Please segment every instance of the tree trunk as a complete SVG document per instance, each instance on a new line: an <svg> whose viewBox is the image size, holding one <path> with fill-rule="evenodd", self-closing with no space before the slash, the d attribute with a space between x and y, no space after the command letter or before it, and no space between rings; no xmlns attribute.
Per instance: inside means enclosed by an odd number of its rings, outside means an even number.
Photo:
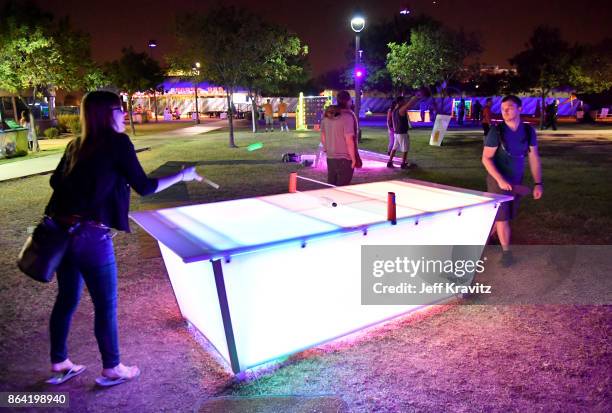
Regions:
<svg viewBox="0 0 612 413"><path fill-rule="evenodd" d="M130 126L132 133L133 136L135 136L135 128L133 120L132 101L132 94L128 94L128 115Z"/></svg>
<svg viewBox="0 0 612 413"><path fill-rule="evenodd" d="M229 133L229 147L232 148L237 148L236 144L235 146L234 136L233 119L232 100L231 98L232 92L228 87L226 90L226 94L228 107L228 111Z"/></svg>
<svg viewBox="0 0 612 413"><path fill-rule="evenodd" d="M545 106L545 102L547 93L543 88L541 96L541 101L540 120L540 129L543 129L544 127L544 120L546 107Z"/></svg>
<svg viewBox="0 0 612 413"><path fill-rule="evenodd" d="M158 108L157 95L157 91L154 87L153 93L154 91L154 109L155 119L155 123L158 123Z"/></svg>
<svg viewBox="0 0 612 413"><path fill-rule="evenodd" d="M252 111L251 109L252 117L252 132L255 133L257 132L257 128L256 111L255 97L253 93L249 90L249 98L251 99Z"/></svg>
<svg viewBox="0 0 612 413"><path fill-rule="evenodd" d="M15 118L16 121L19 121L20 117L20 115L17 108L15 96L11 99L12 103L13 111ZM19 95L18 97L19 99L23 101L23 100Z"/></svg>
<svg viewBox="0 0 612 413"><path fill-rule="evenodd" d="M49 118L54 126L57 126L56 105L56 91L55 87L52 85L47 88L47 95L49 102Z"/></svg>
<svg viewBox="0 0 612 413"><path fill-rule="evenodd" d="M35 130L36 125L33 122L30 126L34 132L33 133L34 138L33 143L33 148L35 148L36 152L39 152L40 150L37 137ZM37 88L35 85L33 88L32 101L30 111L30 118L32 122L34 120L33 110L35 106L35 100ZM41 114L42 116L42 111Z"/></svg>

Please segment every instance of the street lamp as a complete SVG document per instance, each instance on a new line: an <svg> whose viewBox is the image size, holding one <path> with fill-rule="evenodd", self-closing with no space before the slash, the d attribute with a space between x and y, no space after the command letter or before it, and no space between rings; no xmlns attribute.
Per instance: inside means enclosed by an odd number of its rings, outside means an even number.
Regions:
<svg viewBox="0 0 612 413"><path fill-rule="evenodd" d="M352 18L350 24L351 24L351 28L354 32L358 33L362 31L364 29L365 25L365 19L358 15Z"/></svg>
<svg viewBox="0 0 612 413"><path fill-rule="evenodd" d="M361 83L365 72L361 64L361 59L362 51L360 48L360 39L359 34L365 27L365 19L359 15L355 15L350 22L351 28L355 33L355 70L354 74L355 90L355 110L357 121L357 136L359 143L361 140L361 131L359 122L359 118L361 102Z"/></svg>
<svg viewBox="0 0 612 413"><path fill-rule="evenodd" d="M154 94L153 98L154 102L154 109L155 121L157 124L158 120L158 109L157 104L156 93L157 85L156 85L153 90ZM153 55L153 50L158 46L157 41L153 40L149 40L148 42L148 46L150 50L150 54L152 59L154 58Z"/></svg>
<svg viewBox="0 0 612 413"><path fill-rule="evenodd" d="M195 109L195 124L200 124L198 105L198 87L197 83L199 74L200 63L196 62L193 68L194 76L194 87Z"/></svg>

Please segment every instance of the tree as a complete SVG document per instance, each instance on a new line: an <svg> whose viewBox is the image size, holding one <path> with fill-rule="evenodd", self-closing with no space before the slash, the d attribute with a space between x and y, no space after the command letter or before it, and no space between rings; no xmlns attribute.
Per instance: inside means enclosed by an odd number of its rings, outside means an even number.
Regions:
<svg viewBox="0 0 612 413"><path fill-rule="evenodd" d="M128 96L128 114L131 131L134 136L135 130L133 121L132 98L135 92L142 91L148 91L157 87L164 80L164 75L157 61L149 57L148 53L136 53L132 47L123 49L121 58L108 64L106 69L108 76L116 87L125 92Z"/></svg>
<svg viewBox="0 0 612 413"><path fill-rule="evenodd" d="M252 63L242 75L242 86L247 87L251 102L255 102L257 96L265 92L269 94L278 94L282 88L294 83L305 82L304 73L304 68L306 64L305 57L308 52L307 46L302 46L300 39L296 36L289 33L283 28L265 23L260 21L260 25L254 37L250 55L247 57ZM255 105L251 105L252 109L252 122L253 132L256 132L256 120Z"/></svg>
<svg viewBox="0 0 612 413"><path fill-rule="evenodd" d="M600 93L612 88L612 39L606 39L596 45L575 46L575 59L572 63L570 69L570 81L578 93Z"/></svg>
<svg viewBox="0 0 612 413"><path fill-rule="evenodd" d="M275 94L279 96L298 96L300 92L307 94L318 94L319 92L314 84L314 80L312 76L312 70L306 54L302 53L297 56L289 56L287 60L289 65L295 68L289 71L285 79L273 83L270 88L264 87L261 92L261 95L268 94L268 95Z"/></svg>
<svg viewBox="0 0 612 413"><path fill-rule="evenodd" d="M40 27L32 29L26 26L19 26L10 21L5 27L4 33L0 39L0 88L22 95L27 89L32 89L32 98L34 99L38 91L49 86L63 83L62 74L57 68L64 63L57 44L54 39L44 34Z"/></svg>
<svg viewBox="0 0 612 413"><path fill-rule="evenodd" d="M425 88L432 92L432 88L436 86L444 99L449 81L455 77L463 68L465 59L481 51L480 43L475 34L449 30L429 25L416 27L411 31L409 44L405 42L400 44L393 42L388 44L389 52L387 56L386 66L391 76L393 83L401 87L418 88Z"/></svg>
<svg viewBox="0 0 612 413"><path fill-rule="evenodd" d="M2 12L0 20L0 88L22 95L27 90L31 90L34 100L39 90L52 92L55 87L70 91L81 89L91 90L100 86L104 83L101 71L90 58L89 36L72 28L67 18L55 21L52 15L42 12L32 3L11 3L7 4Z"/></svg>
<svg viewBox="0 0 612 413"><path fill-rule="evenodd" d="M544 120L544 112L546 98L552 89L569 85L571 69L575 51L570 48L569 44L562 40L559 29L539 25L534 31L526 45L526 49L510 59L510 63L516 67L518 75L518 79L521 89L528 91L533 90L541 96L541 113L540 123L542 127Z"/></svg>
<svg viewBox="0 0 612 413"><path fill-rule="evenodd" d="M292 35L280 27L269 24L258 16L242 8L219 6L204 14L192 14L178 17L175 32L179 52L171 57L171 64L174 68L187 72L195 62L201 62L201 77L224 87L226 94L228 109L231 113L233 92L240 86L249 88L252 95L258 89L273 87L276 83L289 79L301 71L299 66L290 62L289 58L305 54L307 50L296 36ZM228 117L229 129L229 147L236 147L234 140L233 115Z"/></svg>
<svg viewBox="0 0 612 413"><path fill-rule="evenodd" d="M58 69L62 82L57 85L66 90L81 90L90 91L95 90L108 84L108 80L104 75L102 68L95 63L91 57L91 51L90 46L91 40L89 34L73 29L69 19L66 17L59 20L57 24L53 28L52 37L56 42L64 64Z"/></svg>
<svg viewBox="0 0 612 413"><path fill-rule="evenodd" d="M423 26L428 26L434 28L440 27L440 23L428 16L424 15L415 16L411 15L395 15L392 19L379 21L365 28L360 34L360 48L364 51L361 63L365 66L367 75L362 83L365 90L374 89L388 93L393 92L393 84L386 66L386 61L388 50L387 45L392 42L397 43L408 42L412 28ZM348 64L344 71L343 82L346 87L354 86L354 71L355 45L353 39L346 54Z"/></svg>

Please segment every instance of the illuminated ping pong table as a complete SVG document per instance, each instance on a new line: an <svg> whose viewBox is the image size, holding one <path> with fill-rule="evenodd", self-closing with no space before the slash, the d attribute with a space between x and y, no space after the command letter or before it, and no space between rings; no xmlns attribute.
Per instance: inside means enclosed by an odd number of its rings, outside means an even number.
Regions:
<svg viewBox="0 0 612 413"><path fill-rule="evenodd" d="M131 218L157 239L182 316L202 333L236 372L288 355L403 314L420 307L415 305L361 305L360 264L361 245L484 245L499 205L512 197L461 189L414 180L395 180L340 187L132 213ZM387 219L387 192L395 192L397 201L397 223L393 226Z"/></svg>

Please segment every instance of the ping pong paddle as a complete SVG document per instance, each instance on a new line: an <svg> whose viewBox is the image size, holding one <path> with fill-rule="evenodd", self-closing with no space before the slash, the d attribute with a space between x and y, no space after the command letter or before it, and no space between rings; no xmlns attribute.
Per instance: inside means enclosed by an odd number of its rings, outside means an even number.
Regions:
<svg viewBox="0 0 612 413"><path fill-rule="evenodd" d="M216 189L219 189L220 187L221 186L216 183L203 176L202 177L202 181Z"/></svg>

